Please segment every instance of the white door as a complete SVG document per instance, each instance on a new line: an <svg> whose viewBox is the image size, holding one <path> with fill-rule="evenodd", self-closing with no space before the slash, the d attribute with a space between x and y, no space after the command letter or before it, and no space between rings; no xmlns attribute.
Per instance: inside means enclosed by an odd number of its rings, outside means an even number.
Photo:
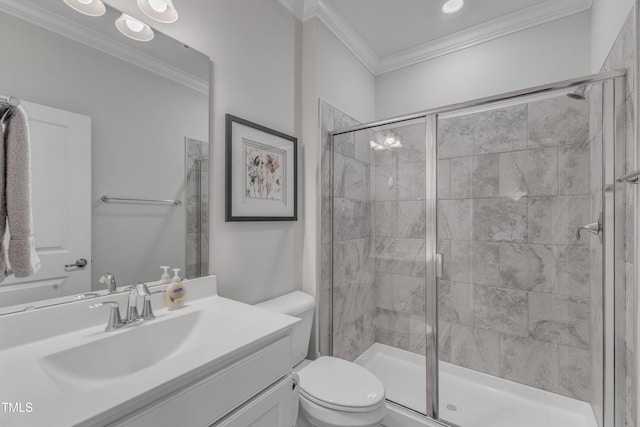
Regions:
<svg viewBox="0 0 640 427"><path fill-rule="evenodd" d="M29 118L32 158L32 189L35 244L41 261L41 269L31 277L18 279L12 276L0 283L0 307L25 304L36 301L87 292L91 287L91 118L73 113L24 101L23 106ZM87 259L86 267L64 267L80 259Z"/></svg>

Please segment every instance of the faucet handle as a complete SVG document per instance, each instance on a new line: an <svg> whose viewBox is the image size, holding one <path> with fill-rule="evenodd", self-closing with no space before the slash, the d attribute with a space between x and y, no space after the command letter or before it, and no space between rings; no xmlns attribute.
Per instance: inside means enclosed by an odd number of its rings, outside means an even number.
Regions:
<svg viewBox="0 0 640 427"><path fill-rule="evenodd" d="M132 285L125 289L128 293L127 305L126 316L125 322L127 323L135 321L139 319L139 315L137 307L137 297L138 295L142 296L141 290L139 289L138 285Z"/></svg>
<svg viewBox="0 0 640 427"><path fill-rule="evenodd" d="M107 301L94 304L88 307L92 309L97 308L104 306L110 306L110 312L109 317L105 331L109 332L118 329L122 328L125 324L122 319L120 313L119 307L119 303L115 301Z"/></svg>
<svg viewBox="0 0 640 427"><path fill-rule="evenodd" d="M135 285L137 291L140 297L141 296L145 297L151 294L146 284L144 283L137 283L139 284Z"/></svg>
<svg viewBox="0 0 640 427"><path fill-rule="evenodd" d="M152 309L151 300L150 302L151 295L158 293L162 293L165 291L159 290L160 291L149 292L147 288L147 294L145 294L144 301L143 309L141 318L144 320L150 320L155 319L155 316ZM146 289L146 285L142 285L145 286Z"/></svg>

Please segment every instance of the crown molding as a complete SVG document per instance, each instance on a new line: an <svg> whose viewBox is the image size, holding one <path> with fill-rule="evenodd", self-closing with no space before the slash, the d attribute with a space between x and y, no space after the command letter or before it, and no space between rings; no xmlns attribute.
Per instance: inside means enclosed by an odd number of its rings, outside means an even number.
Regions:
<svg viewBox="0 0 640 427"><path fill-rule="evenodd" d="M305 0L278 0L278 2L296 18L300 21L303 21L305 5Z"/></svg>
<svg viewBox="0 0 640 427"><path fill-rule="evenodd" d="M382 74L445 55L482 43L590 9L592 4L593 0L547 0L543 3L526 8L476 26L406 50L380 58L362 38L341 14L332 5L321 0L308 0L304 2L303 15L303 22L316 17L323 22L346 47L376 76ZM291 3L297 0L278 0L282 3Z"/></svg>
<svg viewBox="0 0 640 427"><path fill-rule="evenodd" d="M315 17L325 24L329 29L356 57L370 72L376 75L378 66L380 59L371 48L340 13L333 7L328 5L321 0L314 0L310 5L305 3L304 22Z"/></svg>
<svg viewBox="0 0 640 427"><path fill-rule="evenodd" d="M138 66L156 74L205 94L209 94L209 82L163 61L158 58L138 50L123 42L110 38L91 29L64 17L54 14L42 7L28 2L17 2L13 0L0 0L0 10L66 37Z"/></svg>

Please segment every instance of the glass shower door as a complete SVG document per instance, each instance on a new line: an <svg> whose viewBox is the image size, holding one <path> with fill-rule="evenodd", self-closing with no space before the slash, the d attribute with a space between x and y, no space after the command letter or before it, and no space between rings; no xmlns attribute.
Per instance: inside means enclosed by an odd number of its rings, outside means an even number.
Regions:
<svg viewBox="0 0 640 427"><path fill-rule="evenodd" d="M602 209L602 89L597 83L586 93L586 99L559 94L441 115L437 124L438 191L437 246L445 262L438 282L439 326L439 418L457 426L524 427L596 427L602 418L603 393L602 246L598 236L578 229L597 220Z"/></svg>
<svg viewBox="0 0 640 427"><path fill-rule="evenodd" d="M333 263L332 297L333 301L332 326L333 356L356 362L373 373L384 383L387 401L426 416L426 376L425 369L426 335L425 282L426 202L425 189L426 173L425 122L423 118L334 135L333 147L332 259Z"/></svg>

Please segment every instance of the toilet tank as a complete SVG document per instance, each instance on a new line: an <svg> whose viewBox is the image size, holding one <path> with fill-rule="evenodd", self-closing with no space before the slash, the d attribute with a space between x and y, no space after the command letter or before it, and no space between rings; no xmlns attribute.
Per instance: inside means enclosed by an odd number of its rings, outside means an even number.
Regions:
<svg viewBox="0 0 640 427"><path fill-rule="evenodd" d="M307 354L313 320L315 301L313 297L301 291L296 291L277 298L265 301L256 305L256 306L270 311L284 314L299 318L301 322L294 326L292 337L292 349L293 367L304 360Z"/></svg>

